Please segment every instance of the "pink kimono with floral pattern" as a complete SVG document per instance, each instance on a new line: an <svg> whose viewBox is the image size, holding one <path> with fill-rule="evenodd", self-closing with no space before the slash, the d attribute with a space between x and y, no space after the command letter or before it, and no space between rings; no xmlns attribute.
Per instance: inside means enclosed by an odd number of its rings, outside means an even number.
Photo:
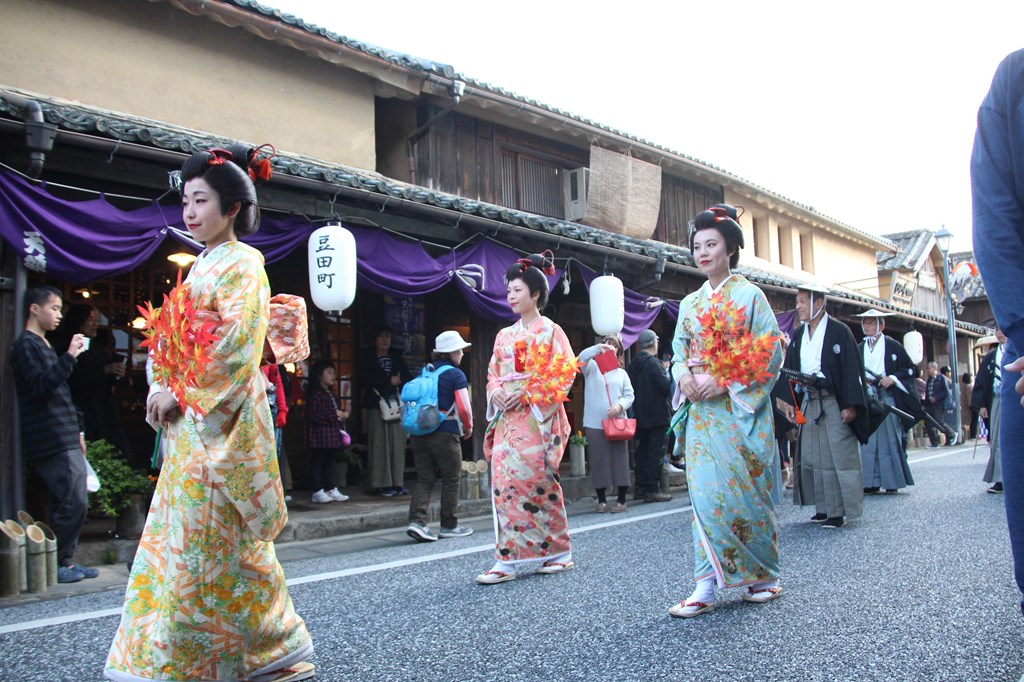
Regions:
<svg viewBox="0 0 1024 682"><path fill-rule="evenodd" d="M515 373L514 349L516 341L551 343L553 352L573 358L574 354L563 330L549 319L541 316L527 327L520 321L500 331L496 338L488 370L488 420L498 417L493 429L485 438L484 453L492 468L492 489L496 534L496 559L503 562L532 561L562 554L571 550L563 495L559 480L558 470L570 430L564 406L548 407L542 411L523 406L500 414L490 400L499 387L509 393L523 386L525 375Z"/></svg>
<svg viewBox="0 0 1024 682"><path fill-rule="evenodd" d="M269 288L260 252L235 240L221 245L197 259L188 277L194 305L201 315L217 322L213 359L191 394L206 416L200 419L189 410L163 430L164 463L129 579L121 622L109 652L105 674L113 680L236 680L302 661L312 653L312 642L303 621L294 611L272 542L287 522L276 452L271 415L259 366L267 327Z"/></svg>

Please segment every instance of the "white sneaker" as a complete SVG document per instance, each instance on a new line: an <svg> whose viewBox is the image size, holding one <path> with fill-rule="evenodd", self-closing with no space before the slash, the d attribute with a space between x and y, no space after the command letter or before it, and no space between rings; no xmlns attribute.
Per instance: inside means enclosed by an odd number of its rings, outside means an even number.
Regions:
<svg viewBox="0 0 1024 682"><path fill-rule="evenodd" d="M671 462L666 461L663 466L663 470L671 474L678 474L685 473L685 469L679 468L670 463Z"/></svg>
<svg viewBox="0 0 1024 682"><path fill-rule="evenodd" d="M312 503L323 504L329 503L333 501L331 497L322 489L313 493L311 499Z"/></svg>
<svg viewBox="0 0 1024 682"><path fill-rule="evenodd" d="M341 493L336 487L326 493L329 498L334 501L338 502L342 502L350 499L348 495Z"/></svg>

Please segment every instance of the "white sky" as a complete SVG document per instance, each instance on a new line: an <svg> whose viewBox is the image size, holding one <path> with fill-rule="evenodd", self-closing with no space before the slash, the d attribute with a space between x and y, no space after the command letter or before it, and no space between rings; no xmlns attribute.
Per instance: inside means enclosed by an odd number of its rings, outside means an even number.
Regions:
<svg viewBox="0 0 1024 682"><path fill-rule="evenodd" d="M1024 46L1024 1L923 2L916 0L865 0L861 2L701 0L620 3L523 0L513 3L461 0L369 2L312 0L265 0L269 4L347 37L453 66L457 72L700 159L857 228L878 234L945 225L955 235L954 250L969 250L971 209L968 167L977 109L1003 56Z"/></svg>

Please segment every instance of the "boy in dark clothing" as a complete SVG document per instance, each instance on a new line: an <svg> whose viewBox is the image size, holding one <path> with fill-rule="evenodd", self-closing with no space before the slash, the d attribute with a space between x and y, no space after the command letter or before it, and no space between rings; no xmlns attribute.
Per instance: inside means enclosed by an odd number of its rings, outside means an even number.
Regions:
<svg viewBox="0 0 1024 682"><path fill-rule="evenodd" d="M636 396L632 407L636 422L635 480L634 499L655 502L668 501L672 499L669 494L660 492L660 484L665 448L665 434L671 418L669 403L673 383L657 355L659 340L655 332L649 329L639 335L637 345L639 351L626 369Z"/></svg>
<svg viewBox="0 0 1024 682"><path fill-rule="evenodd" d="M97 570L72 563L72 559L87 512L85 445L67 381L74 368L77 356L85 349L85 337L79 333L72 337L67 352L58 357L45 337L46 332L56 329L62 317L62 296L52 285L28 289L25 295L26 328L13 345L10 357L19 407L23 451L47 486L50 494L51 526L57 538L58 564L58 582L68 583L98 576Z"/></svg>

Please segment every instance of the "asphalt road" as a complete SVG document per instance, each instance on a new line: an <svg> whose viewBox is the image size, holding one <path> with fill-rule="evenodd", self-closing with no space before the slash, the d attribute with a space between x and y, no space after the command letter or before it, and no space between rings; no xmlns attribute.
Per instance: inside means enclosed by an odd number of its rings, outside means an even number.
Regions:
<svg viewBox="0 0 1024 682"><path fill-rule="evenodd" d="M982 445L974 461L969 447L919 451L911 457L917 485L899 494L866 498L864 517L837 531L806 522L814 510L794 507L789 498L780 509L784 596L770 604L756 605L740 602L740 589L720 592L718 610L691 620L670 619L666 609L689 592L693 561L686 497L666 504L635 504L623 515L596 515L586 502L574 504L571 521L576 569L563 575L524 575L509 584L476 586L472 576L490 566L490 519L471 520L476 535L428 544L413 544L400 530L327 541L337 548L326 556L285 560L295 607L307 621L316 645L317 680L503 680L1018 680L1024 672L1024 623L1013 578L1001 496L987 494L981 479L988 450ZM106 652L118 622L119 589L0 610L0 681L100 680ZM304 556L299 543L281 555Z"/></svg>

